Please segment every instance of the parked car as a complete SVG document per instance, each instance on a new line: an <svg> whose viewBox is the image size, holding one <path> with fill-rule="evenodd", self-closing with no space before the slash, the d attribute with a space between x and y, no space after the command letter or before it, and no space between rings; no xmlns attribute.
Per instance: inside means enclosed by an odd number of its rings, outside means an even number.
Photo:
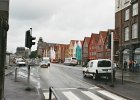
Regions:
<svg viewBox="0 0 140 100"><path fill-rule="evenodd" d="M50 67L50 62L48 61L41 61L40 64L41 69L42 68L46 68Z"/></svg>
<svg viewBox="0 0 140 100"><path fill-rule="evenodd" d="M69 58L65 58L64 65L73 66L77 65L77 59L75 57L71 57Z"/></svg>
<svg viewBox="0 0 140 100"><path fill-rule="evenodd" d="M89 61L87 66L83 69L83 75L84 77L88 75L92 75L93 77L93 79L97 79L102 76L105 76L109 78L110 80L111 78L111 74L112 70L111 65L111 60L107 59L100 59L96 60L93 60Z"/></svg>
<svg viewBox="0 0 140 100"><path fill-rule="evenodd" d="M20 67L22 66L26 66L26 61L21 58L17 58L16 61L16 65Z"/></svg>

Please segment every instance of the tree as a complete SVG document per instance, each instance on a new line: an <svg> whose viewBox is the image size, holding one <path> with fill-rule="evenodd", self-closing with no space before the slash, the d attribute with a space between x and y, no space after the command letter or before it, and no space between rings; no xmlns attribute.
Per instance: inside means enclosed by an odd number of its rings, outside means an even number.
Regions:
<svg viewBox="0 0 140 100"><path fill-rule="evenodd" d="M37 56L37 50L33 51L32 51L30 56L28 57L32 58L36 58Z"/></svg>

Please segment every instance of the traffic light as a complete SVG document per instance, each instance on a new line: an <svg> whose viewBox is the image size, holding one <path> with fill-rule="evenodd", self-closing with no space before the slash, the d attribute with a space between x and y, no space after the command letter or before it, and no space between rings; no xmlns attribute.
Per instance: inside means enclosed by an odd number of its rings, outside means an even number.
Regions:
<svg viewBox="0 0 140 100"><path fill-rule="evenodd" d="M30 30L28 30L27 32L26 30L25 43L25 47L30 48L33 46L31 45L35 45L35 42L32 41L36 39L36 37L32 37L30 33Z"/></svg>
<svg viewBox="0 0 140 100"><path fill-rule="evenodd" d="M111 34L108 34L108 46L107 44L108 49L111 49Z"/></svg>
<svg viewBox="0 0 140 100"><path fill-rule="evenodd" d="M36 39L36 37L32 37L31 35L30 40L29 48L31 48L33 44L34 46L35 44L36 43L32 41Z"/></svg>
<svg viewBox="0 0 140 100"><path fill-rule="evenodd" d="M25 39L25 47L29 48L31 35L30 34L30 30L28 30L27 32L26 30Z"/></svg>

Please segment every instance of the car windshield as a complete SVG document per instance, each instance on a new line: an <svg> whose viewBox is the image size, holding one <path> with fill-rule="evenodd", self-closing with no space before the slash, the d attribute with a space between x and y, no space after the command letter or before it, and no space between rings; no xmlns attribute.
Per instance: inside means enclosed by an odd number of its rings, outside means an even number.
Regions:
<svg viewBox="0 0 140 100"><path fill-rule="evenodd" d="M98 67L110 67L111 66L111 62L110 61L102 60L104 61L99 61L98 63Z"/></svg>

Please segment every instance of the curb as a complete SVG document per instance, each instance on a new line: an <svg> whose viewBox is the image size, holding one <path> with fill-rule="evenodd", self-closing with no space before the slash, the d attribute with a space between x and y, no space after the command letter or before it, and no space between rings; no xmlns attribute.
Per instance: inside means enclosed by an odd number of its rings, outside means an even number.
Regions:
<svg viewBox="0 0 140 100"><path fill-rule="evenodd" d="M128 83L133 83L140 84L140 82L132 81L134 80L129 80L124 78L123 81L130 82ZM116 77L117 79L122 80L122 78Z"/></svg>
<svg viewBox="0 0 140 100"><path fill-rule="evenodd" d="M128 97L122 95L117 92L113 91L102 85L97 85L97 86L102 88L110 92L122 97L126 98L128 100L134 100L132 98ZM110 85L110 87L111 87L111 86ZM113 87L112 86L112 88L113 88Z"/></svg>

